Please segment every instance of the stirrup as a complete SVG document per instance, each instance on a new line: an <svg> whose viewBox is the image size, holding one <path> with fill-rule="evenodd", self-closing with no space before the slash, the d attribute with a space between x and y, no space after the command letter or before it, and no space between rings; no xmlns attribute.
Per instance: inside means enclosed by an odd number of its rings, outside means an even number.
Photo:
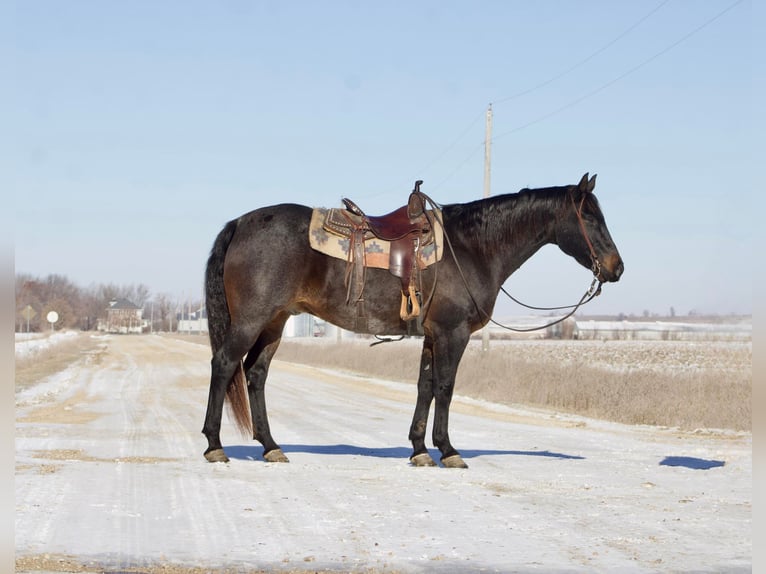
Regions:
<svg viewBox="0 0 766 574"><path fill-rule="evenodd" d="M420 315L421 308L418 296L414 286L410 285L408 289L408 294L406 295L402 292L402 297L400 311L400 318L406 322L414 319Z"/></svg>

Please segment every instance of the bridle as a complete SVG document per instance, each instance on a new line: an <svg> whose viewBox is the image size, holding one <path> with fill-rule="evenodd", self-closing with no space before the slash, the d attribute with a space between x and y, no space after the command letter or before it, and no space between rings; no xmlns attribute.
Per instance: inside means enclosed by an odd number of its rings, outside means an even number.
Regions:
<svg viewBox="0 0 766 574"><path fill-rule="evenodd" d="M587 194L583 193L580 203L579 208L575 207L574 195L570 192L569 197L576 214L582 235L589 249L592 264L591 269L595 278L598 279L599 283L603 283L603 279L601 276L601 264L595 252L594 248L586 230L584 220L582 216L582 212Z"/></svg>
<svg viewBox="0 0 766 574"><path fill-rule="evenodd" d="M588 247L592 263L591 270L593 274L593 279L589 287L577 303L573 305L569 305L553 307L539 307L528 305L515 298L501 285L500 290L514 302L529 309L547 311L571 309L568 313L561 317L544 325L530 328L517 328L502 324L492 318L478 303L472 294L466 278L458 261L447 232L440 217L438 222L442 227L445 240L449 248L460 276L473 303L479 313L491 323L501 328L515 332L532 332L545 329L562 322L574 315L581 306L589 302L600 294L603 281L601 274L601 265L587 232L582 214L586 194L583 195L578 208L575 203L574 195L570 190L569 197L577 218L581 233ZM431 199L427 198L429 202L434 203Z"/></svg>

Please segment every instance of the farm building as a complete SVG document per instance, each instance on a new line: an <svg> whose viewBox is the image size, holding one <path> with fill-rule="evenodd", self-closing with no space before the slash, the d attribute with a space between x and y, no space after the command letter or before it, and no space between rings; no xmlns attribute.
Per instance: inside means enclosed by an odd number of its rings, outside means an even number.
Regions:
<svg viewBox="0 0 766 574"><path fill-rule="evenodd" d="M106 310L106 319L99 319L98 330L111 333L142 333L147 322L143 318L143 309L126 299L115 299L110 302Z"/></svg>
<svg viewBox="0 0 766 574"><path fill-rule="evenodd" d="M205 307L203 307L194 311L184 310L176 314L177 330L180 333L208 333L208 322L207 311Z"/></svg>

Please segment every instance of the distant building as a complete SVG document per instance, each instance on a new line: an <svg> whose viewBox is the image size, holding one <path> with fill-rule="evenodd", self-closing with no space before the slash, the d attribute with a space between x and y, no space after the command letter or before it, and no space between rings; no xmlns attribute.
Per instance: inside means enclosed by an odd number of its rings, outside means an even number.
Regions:
<svg viewBox="0 0 766 574"><path fill-rule="evenodd" d="M546 338L570 340L578 338L578 329L576 319L570 316L565 319L550 326L546 330Z"/></svg>
<svg viewBox="0 0 766 574"><path fill-rule="evenodd" d="M301 313L303 314L293 315L288 318L283 332L283 336L288 338L299 337L308 337L323 336L324 332L324 323L318 321L311 314Z"/></svg>
<svg viewBox="0 0 766 574"><path fill-rule="evenodd" d="M208 321L206 308L203 307L194 311L190 311L186 310L176 313L177 331L180 333L208 333Z"/></svg>
<svg viewBox="0 0 766 574"><path fill-rule="evenodd" d="M147 324L143 317L143 309L126 299L115 299L110 302L106 310L106 318L99 320L97 330L112 333L142 333Z"/></svg>

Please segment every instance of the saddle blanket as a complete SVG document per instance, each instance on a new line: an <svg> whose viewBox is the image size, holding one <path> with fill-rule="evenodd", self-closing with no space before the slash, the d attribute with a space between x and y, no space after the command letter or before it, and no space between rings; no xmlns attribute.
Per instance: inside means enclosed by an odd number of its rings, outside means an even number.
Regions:
<svg viewBox="0 0 766 574"><path fill-rule="evenodd" d="M349 252L351 245L350 237L326 230L325 223L331 210L326 208L314 208L309 229L309 241L312 248L324 254L350 262ZM430 218L433 222L433 229L430 235L432 239L420 247L418 253L418 267L423 269L442 259L443 251L443 231L441 226L438 222L441 218L441 213L437 210L436 216ZM372 236L364 239L365 255L365 263L367 267L389 269L390 242Z"/></svg>

